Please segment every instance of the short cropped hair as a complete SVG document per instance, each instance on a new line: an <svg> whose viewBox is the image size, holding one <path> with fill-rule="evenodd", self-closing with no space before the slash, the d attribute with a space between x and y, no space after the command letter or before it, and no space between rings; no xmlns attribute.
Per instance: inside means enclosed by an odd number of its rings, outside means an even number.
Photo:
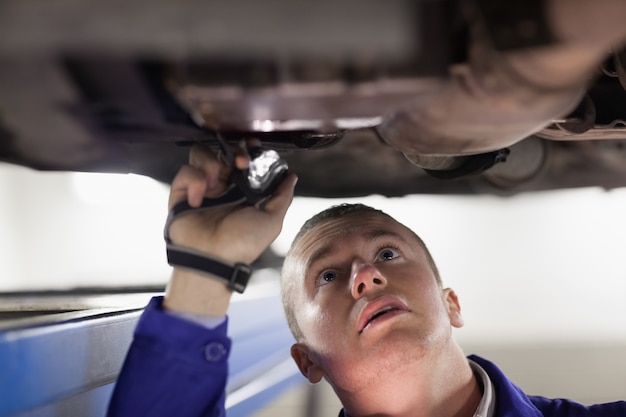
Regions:
<svg viewBox="0 0 626 417"><path fill-rule="evenodd" d="M306 221L296 235L285 258L285 264L294 256L293 251L297 243L308 233L318 226L329 221L353 214L368 213L385 217L393 221L398 222L394 218L381 210L360 203L352 204L345 203L338 205L332 206L318 213ZM294 308L292 301L293 297L293 285L294 277L286 277L285 267L283 268L281 276L281 293L283 306L289 327L294 337L298 341L303 340L304 336L295 317ZM442 287L442 283L438 269L432 256L422 239L414 232L410 229L406 228L415 238L424 251L426 255L429 265L433 272L437 282Z"/></svg>

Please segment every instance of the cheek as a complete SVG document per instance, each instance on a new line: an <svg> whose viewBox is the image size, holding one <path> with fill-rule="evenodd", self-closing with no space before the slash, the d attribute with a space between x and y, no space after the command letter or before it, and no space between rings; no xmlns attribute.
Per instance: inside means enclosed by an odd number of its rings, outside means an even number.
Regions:
<svg viewBox="0 0 626 417"><path fill-rule="evenodd" d="M432 320L439 325L445 327L451 326L450 318L445 301L442 296L441 291L432 291L432 294L429 294L430 299L429 303L429 308L432 313Z"/></svg>
<svg viewBox="0 0 626 417"><path fill-rule="evenodd" d="M442 291L438 284L434 283L434 277L430 276L429 271L424 271L419 278L410 273L404 275L405 281L401 283L401 287L406 288L410 288L408 295L412 301L413 305L420 314L432 317L448 317L447 310Z"/></svg>
<svg viewBox="0 0 626 417"><path fill-rule="evenodd" d="M327 310L324 309L317 305L310 303L303 303L299 309L300 325L303 332L307 339L316 339L323 335L323 333L328 331L329 327L330 315Z"/></svg>
<svg viewBox="0 0 626 417"><path fill-rule="evenodd" d="M310 303L303 303L299 309L299 321L300 327L309 345L318 352L323 354L331 351L343 341L341 327L337 319L333 319L334 315L330 309L325 307Z"/></svg>

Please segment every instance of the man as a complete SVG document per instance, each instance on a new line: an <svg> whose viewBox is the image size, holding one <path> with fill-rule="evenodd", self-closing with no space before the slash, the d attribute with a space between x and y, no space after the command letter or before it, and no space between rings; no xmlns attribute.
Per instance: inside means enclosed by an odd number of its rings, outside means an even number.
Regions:
<svg viewBox="0 0 626 417"><path fill-rule="evenodd" d="M412 231L382 212L358 204L328 209L308 221L296 237L284 263L281 283L285 312L296 341L290 352L303 375L313 384L324 378L331 384L343 405L342 416L425 416L458 417L485 416L626 416L626 402L587 407L565 400L553 400L527 396L489 362L477 357L466 358L450 333L453 327L463 326L458 299L453 290L443 288L435 265L423 242ZM229 342L226 334L228 305L232 291L217 276L175 266L164 298L153 299L141 318L109 408L109 416L223 416ZM168 224L171 242L225 263L253 262L279 234L282 221L293 196L296 177L289 174L270 199L261 206L225 206L187 214ZM205 148L195 146L190 153L190 164L182 168L173 182L169 203L170 209L184 200L192 207L199 207L203 197L216 198L225 192L230 170ZM247 165L246 153L240 151L235 162L240 169Z"/></svg>

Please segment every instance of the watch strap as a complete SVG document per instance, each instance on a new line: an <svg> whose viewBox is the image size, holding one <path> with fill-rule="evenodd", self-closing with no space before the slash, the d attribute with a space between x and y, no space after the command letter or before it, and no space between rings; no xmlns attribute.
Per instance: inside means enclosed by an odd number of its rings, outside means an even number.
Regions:
<svg viewBox="0 0 626 417"><path fill-rule="evenodd" d="M210 256L182 246L168 244L166 250L168 263L173 266L182 267L209 274L213 277L218 278L223 281L230 288L240 293L243 293L252 274L252 268L248 265L244 263L236 263L232 265L225 263Z"/></svg>

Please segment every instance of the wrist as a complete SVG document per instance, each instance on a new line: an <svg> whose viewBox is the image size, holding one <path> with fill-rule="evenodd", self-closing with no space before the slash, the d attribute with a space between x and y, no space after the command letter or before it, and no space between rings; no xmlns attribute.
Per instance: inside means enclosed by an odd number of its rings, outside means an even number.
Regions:
<svg viewBox="0 0 626 417"><path fill-rule="evenodd" d="M207 278L220 280L228 287L240 293L244 292L252 273L250 265L240 262L232 263L226 262L222 259L184 247L171 244L168 244L166 250L168 263L173 266L188 269L207 276Z"/></svg>
<svg viewBox="0 0 626 417"><path fill-rule="evenodd" d="M166 309L177 312L213 316L222 316L226 314L233 291L223 281L216 279L212 279L204 274L181 268L174 268L171 278L167 287L163 304Z"/></svg>

